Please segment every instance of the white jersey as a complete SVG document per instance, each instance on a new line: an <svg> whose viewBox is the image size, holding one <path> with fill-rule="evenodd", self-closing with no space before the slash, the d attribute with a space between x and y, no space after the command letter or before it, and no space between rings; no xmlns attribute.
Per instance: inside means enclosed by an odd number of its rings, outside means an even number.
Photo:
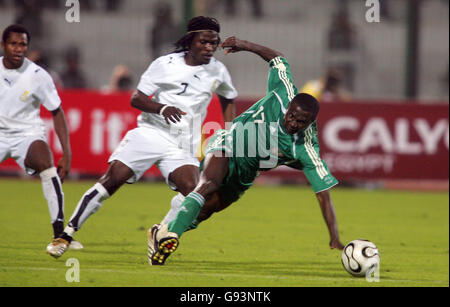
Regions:
<svg viewBox="0 0 450 307"><path fill-rule="evenodd" d="M168 133L178 130L183 130L183 139L190 138L190 146L196 147L200 144L201 138L200 128L206 116L208 106L212 98L213 92L228 99L233 99L237 97L237 92L232 83L230 75L225 65L213 57L209 64L194 66L187 65L185 61L185 52L173 53L160 57L153 62L142 76L137 88L141 92L148 96L154 95L153 99L162 104L176 107L187 113L182 119L180 123L168 125L161 115L143 112L138 118L138 126L155 128Z"/></svg>
<svg viewBox="0 0 450 307"><path fill-rule="evenodd" d="M44 69L25 58L23 65L18 69L8 69L3 66L3 57L0 57L0 136L27 136L45 133L45 127L40 115L40 107L41 103L48 111L53 111L59 108L61 104L55 85L51 77Z"/></svg>

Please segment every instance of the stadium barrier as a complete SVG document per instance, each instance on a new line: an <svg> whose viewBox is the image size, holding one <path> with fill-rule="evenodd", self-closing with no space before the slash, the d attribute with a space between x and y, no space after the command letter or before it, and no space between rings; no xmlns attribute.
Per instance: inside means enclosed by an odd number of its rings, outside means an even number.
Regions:
<svg viewBox="0 0 450 307"><path fill-rule="evenodd" d="M334 176L343 181L396 179L409 180L449 180L449 104L424 105L410 103L406 104L390 103L386 101L358 103L322 103L318 121L321 150L321 155L330 168ZM97 176L103 174L108 167L107 160L126 132L136 126L136 118L140 112L130 106L130 93L107 94L91 91L62 91L60 93L69 126L73 156L71 175L81 175ZM224 126L219 100L215 96L210 105L205 123L210 123L204 127L205 139L217 129ZM61 155L61 150L58 139L54 131L50 113L42 109L42 116L48 129L48 140L57 161ZM280 176L286 179L305 178L299 172L285 167L280 167L273 171L262 174L269 176ZM0 173L12 173L20 171L14 161L10 159L0 165ZM239 100L236 104L238 115L255 101ZM160 178L159 171L154 167L144 176Z"/></svg>

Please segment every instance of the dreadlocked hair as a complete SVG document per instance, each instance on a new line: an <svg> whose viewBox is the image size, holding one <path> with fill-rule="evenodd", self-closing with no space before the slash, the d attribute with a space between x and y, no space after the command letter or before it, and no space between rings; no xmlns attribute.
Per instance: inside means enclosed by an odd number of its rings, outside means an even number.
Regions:
<svg viewBox="0 0 450 307"><path fill-rule="evenodd" d="M179 39L175 44L175 48L176 48L174 52L179 52L188 51L193 40L196 34L197 33L192 31L207 30L216 31L214 32L220 33L220 25L216 19L211 17L202 16L198 16L193 18L188 22L187 29L188 33ZM220 42L220 36L219 38L219 44Z"/></svg>

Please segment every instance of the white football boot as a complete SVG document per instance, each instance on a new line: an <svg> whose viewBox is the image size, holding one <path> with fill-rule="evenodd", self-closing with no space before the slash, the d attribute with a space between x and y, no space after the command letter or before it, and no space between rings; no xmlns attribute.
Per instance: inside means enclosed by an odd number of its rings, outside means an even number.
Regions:
<svg viewBox="0 0 450 307"><path fill-rule="evenodd" d="M84 247L79 241L73 240L72 240L69 246L69 250L82 250Z"/></svg>
<svg viewBox="0 0 450 307"><path fill-rule="evenodd" d="M61 238L57 238L52 240L54 241L48 245L47 248L47 253L51 255L52 257L57 258L61 257L67 250L69 246L69 242Z"/></svg>
<svg viewBox="0 0 450 307"><path fill-rule="evenodd" d="M149 248L148 252L149 262L150 265L163 265L168 257L174 252L175 252L179 244L178 235L175 233L168 231L168 224L162 224L164 225L155 224L148 232L148 236Z"/></svg>
<svg viewBox="0 0 450 307"><path fill-rule="evenodd" d="M152 263L152 258L155 250L154 247L154 240L153 235L156 230L162 225L159 224L154 224L150 229L149 228L147 233L148 245L148 260L150 265L154 265Z"/></svg>

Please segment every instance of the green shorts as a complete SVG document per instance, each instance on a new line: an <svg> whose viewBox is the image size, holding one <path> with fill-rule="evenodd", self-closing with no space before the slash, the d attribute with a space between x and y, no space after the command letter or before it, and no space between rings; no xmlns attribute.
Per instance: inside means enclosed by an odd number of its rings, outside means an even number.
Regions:
<svg viewBox="0 0 450 307"><path fill-rule="evenodd" d="M232 140L226 136L230 136L226 130L218 130L211 138L205 152L205 156L210 153L213 153L224 156L228 156L229 165L228 166L228 173L221 185L219 192L224 200L228 203L236 202L244 193L247 189L251 187L259 172L251 170L243 166L239 158L233 157L231 151L232 147L229 142ZM200 167L200 172L203 168L204 160L202 160Z"/></svg>

